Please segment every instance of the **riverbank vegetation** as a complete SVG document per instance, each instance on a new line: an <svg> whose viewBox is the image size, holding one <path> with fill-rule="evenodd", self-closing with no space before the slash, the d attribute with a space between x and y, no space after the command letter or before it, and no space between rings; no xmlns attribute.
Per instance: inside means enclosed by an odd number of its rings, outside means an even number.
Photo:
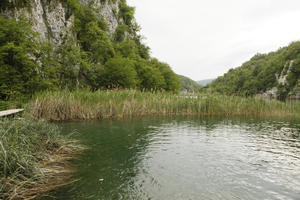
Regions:
<svg viewBox="0 0 300 200"><path fill-rule="evenodd" d="M277 51L266 54L257 54L247 62L246 62L240 67L234 69L230 69L227 73L217 79L210 84L210 90L223 94L231 95L252 96L265 92L274 87L278 87L277 98L282 101L286 100L288 96L299 92L300 88L300 41L296 41L291 43L288 47L281 48Z"/></svg>
<svg viewBox="0 0 300 200"><path fill-rule="evenodd" d="M16 119L0 119L0 199L34 199L39 198L58 188L71 182L72 181L69 177L72 171L67 161L70 159L82 149L76 141L69 138L69 136L64 136L60 133L60 129L55 125L42 120Z"/></svg>
<svg viewBox="0 0 300 200"><path fill-rule="evenodd" d="M67 162L83 149L77 142L61 134L58 126L42 120L57 121L124 118L148 116L173 116L228 117L262 118L271 117L300 118L300 104L265 100L251 97L247 98L203 93L197 93L192 96L179 94L180 78L182 90L198 92L200 88L196 83L184 77L177 76L168 64L150 56L150 48L143 43L143 36L139 34L140 28L134 18L134 8L127 5L126 0L101 0L102 3L116 4L112 9L112 18L116 20L115 29L111 28L101 12L102 7L93 6L94 0L87 3L76 0L43 1L41 13L46 17L46 11L60 3L66 12L61 20L72 24L71 28L65 27L69 31L61 31L59 35L66 35L57 41L46 22L47 33L38 33L32 30L32 26L35 22L26 17L32 11L18 14L13 12L23 9L30 9L34 2L29 0L11 1L5 0L0 2L0 71L0 110L25 106L25 119L0 119L0 199L37 199L73 180L68 178L72 171ZM250 96L274 86L275 78L272 74L281 70L284 65L294 60L287 78L289 85L296 85L299 74L299 43L295 43L288 49L282 49L280 56L285 56L283 60L273 55L257 55L243 68L232 71L237 73L229 73L211 85L214 91L225 94ZM40 39L43 34L49 39Z"/></svg>
<svg viewBox="0 0 300 200"><path fill-rule="evenodd" d="M74 120L108 119L138 117L147 116L187 116L210 117L224 117L229 118L233 117L248 118L300 118L300 102L287 103L256 98L244 98L236 96L230 96L210 94L181 95L177 93L172 93L156 91L143 91L130 89L132 90L100 90L93 92L86 90L77 90L71 91L67 90L49 91L45 91L34 96L26 105L25 119L0 119L0 199L34 199L42 197L52 191L73 181L69 175L73 172L67 162L83 149L78 143L67 136L63 136L57 126L43 120L59 121Z"/></svg>
<svg viewBox="0 0 300 200"><path fill-rule="evenodd" d="M46 90L62 89L89 88L92 92L99 89L118 88L133 88L150 90L152 89L170 91L175 91L179 90L179 83L178 76L174 73L169 65L158 60L150 56L150 48L143 43L142 37L139 33L140 28L134 19L134 8L127 5L126 0L121 0L118 4L115 0L109 3L116 3L119 8L119 12L114 14L118 23L115 31L109 30L107 23L99 10L94 8L91 4L86 5L77 0L61 0L61 2L68 12L66 18L73 16L74 20L71 31L60 41L60 45L55 44L50 41L40 39L40 34L32 30L32 22L24 16L17 20L14 18L9 18L5 15L0 14L0 101L11 101L20 98L27 97L31 97L34 93ZM0 11L8 9L18 6L13 2L5 1L0 6ZM30 1L22 1L19 6L30 8ZM50 6L51 2L44 2Z"/></svg>
<svg viewBox="0 0 300 200"><path fill-rule="evenodd" d="M204 117L245 117L249 118L284 117L288 117L295 118L300 117L300 103L285 103L277 101L270 101L258 98L244 98L235 96L231 96L208 94L200 94L192 96L179 95L174 93L158 92L152 92L133 90L113 90L90 92L86 90L78 90L71 92L67 90L62 91L44 92L36 96L28 105L27 113L38 119L44 119L56 121L71 120L104 119L158 115L164 116L179 115L194 115Z"/></svg>

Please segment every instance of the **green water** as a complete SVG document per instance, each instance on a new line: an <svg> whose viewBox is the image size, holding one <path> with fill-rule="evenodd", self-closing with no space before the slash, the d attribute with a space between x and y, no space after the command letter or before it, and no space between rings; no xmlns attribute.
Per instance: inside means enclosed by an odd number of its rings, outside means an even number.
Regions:
<svg viewBox="0 0 300 200"><path fill-rule="evenodd" d="M218 200L245 199L249 200L268 199L300 200L300 124L296 122L223 120L199 119L185 119L181 118L169 119L161 119L144 119L109 121L75 122L62 124L64 131L76 130L80 133L76 136L84 144L90 148L81 155L78 160L74 161L74 165L77 170L76 178L81 178L78 182L58 192L57 198L63 200L81 200L85 199L98 200L194 200Z"/></svg>

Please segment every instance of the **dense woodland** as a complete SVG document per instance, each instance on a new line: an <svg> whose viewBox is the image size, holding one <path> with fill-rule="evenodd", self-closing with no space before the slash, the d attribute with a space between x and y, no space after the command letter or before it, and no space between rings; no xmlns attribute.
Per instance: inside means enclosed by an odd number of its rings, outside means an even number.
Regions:
<svg viewBox="0 0 300 200"><path fill-rule="evenodd" d="M287 96L293 89L298 88L300 77L300 42L292 42L288 47L280 48L278 51L267 54L258 54L249 60L251 61L246 62L240 67L234 69L230 69L224 76L220 77L211 84L210 83L210 87L213 91L230 95L252 96L265 91L274 87L278 87L279 99L281 100L285 100ZM277 80L280 75L287 75L286 84L279 83Z"/></svg>
<svg viewBox="0 0 300 200"><path fill-rule="evenodd" d="M5 101L24 96L30 96L39 91L46 90L88 88L92 91L100 89L127 88L134 88L144 90L153 90L176 91L179 89L179 82L178 77L172 70L169 65L151 57L149 52L150 50L142 41L142 37L139 33L140 28L134 19L134 8L127 5L125 0L122 0L119 5L119 9L118 18L122 19L112 38L108 34L108 26L103 18L96 16L96 11L91 8L87 5L80 4L78 0L61 0L69 9L71 14L75 16L75 21L73 30L75 37L67 37L59 49L55 49L49 42L38 40L39 34L32 31L29 20L17 20L0 15L0 99ZM30 5L28 0L16 1L10 4L8 0L0 1L0 9L20 8Z"/></svg>

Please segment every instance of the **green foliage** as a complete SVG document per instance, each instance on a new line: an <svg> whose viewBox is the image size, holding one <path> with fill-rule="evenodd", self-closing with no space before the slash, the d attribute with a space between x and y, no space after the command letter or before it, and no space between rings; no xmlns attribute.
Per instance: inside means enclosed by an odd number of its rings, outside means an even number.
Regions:
<svg viewBox="0 0 300 200"><path fill-rule="evenodd" d="M57 138L60 138L59 133L59 129L56 127L47 123L41 121L37 122L33 121L18 121L0 120L1 130L1 136L5 135L5 137L1 137L0 142L1 147L0 156L0 177L6 177L10 176L17 171L24 173L25 176L31 176L34 172L37 166L32 166L33 163L46 157L43 157L45 152L52 149L56 146L55 141L56 143ZM43 142L43 145L40 143Z"/></svg>
<svg viewBox="0 0 300 200"><path fill-rule="evenodd" d="M280 84L279 83L278 89L278 93L277 91L278 97L278 99L282 101L284 101L286 98L288 94L289 90L287 86Z"/></svg>
<svg viewBox="0 0 300 200"><path fill-rule="evenodd" d="M134 21L134 8L127 5L125 0L119 2L120 10L118 14L119 20L119 25L113 35L108 34L108 26L99 11L91 6L92 2L86 5L82 4L77 0L61 0L67 12L66 17L67 18L74 14L74 25L71 33L66 35L61 44L55 48L47 42L38 42L38 34L33 32L29 24L24 20L17 21L13 19L7 19L1 16L0 21L0 100L10 100L18 98L22 96L32 96L35 92L43 90L54 90L62 88L72 89L81 88L88 88L94 91L103 88L113 88L117 87L126 88L138 88L142 90L157 90L176 91L180 88L178 78L168 65L150 57L150 51L149 47L142 43L143 37L138 34L140 27ZM19 5L26 6L25 2L30 1L18 1ZM7 1L3 1L0 5L4 6ZM109 1L109 3L116 3L116 1Z"/></svg>
<svg viewBox="0 0 300 200"><path fill-rule="evenodd" d="M297 56L297 57L294 61L292 65L291 72L292 73L289 73L287 78L289 85L294 86L298 83L297 82L300 78L300 52Z"/></svg>
<svg viewBox="0 0 300 200"><path fill-rule="evenodd" d="M119 17L123 19L125 24L129 26L131 25L134 18L134 14L135 10L134 7L131 7L126 4L126 0L121 0L120 4L119 5L119 9L120 9L119 13Z"/></svg>
<svg viewBox="0 0 300 200"><path fill-rule="evenodd" d="M156 68L150 65L150 63L145 60L141 58L139 58L135 60L135 68L138 74L139 81L138 82L138 88L145 90L158 90L164 88L166 84L165 80L159 69Z"/></svg>
<svg viewBox="0 0 300 200"><path fill-rule="evenodd" d="M91 22L87 24L86 25L84 34L82 34L80 40L84 50L86 50L90 55L90 60L92 63L96 63L100 62L101 63L105 63L106 61L114 56L114 50L111 43L109 38L105 32L99 27L97 23L93 22Z"/></svg>
<svg viewBox="0 0 300 200"><path fill-rule="evenodd" d="M210 87L214 91L225 94L232 95L252 96L259 93L264 92L269 89L273 87L278 86L279 92L279 98L284 101L290 90L295 86L297 82L300 78L299 72L300 66L300 42L292 42L288 47L282 48L275 52L272 52L268 54L258 54L254 56L251 60L245 63L240 67L233 69L229 70L224 76L220 77L211 84ZM290 72L287 77L288 85L278 85L276 76L282 75L286 75L290 66L291 61L293 61L292 68Z"/></svg>
<svg viewBox="0 0 300 200"><path fill-rule="evenodd" d="M152 59L151 62L151 66L152 66L160 71L165 80L165 84L163 88L164 89L167 91L178 91L179 89L179 79L177 75L173 72L168 64L160 62L156 59Z"/></svg>
<svg viewBox="0 0 300 200"><path fill-rule="evenodd" d="M117 53L118 54L123 56L124 57L128 57L133 58L139 55L136 54L138 54L136 45L133 41L129 40L125 40L127 41L124 41L120 43L116 43L114 46L114 48Z"/></svg>
<svg viewBox="0 0 300 200"><path fill-rule="evenodd" d="M13 1L7 0L1 0L0 3L0 10L11 9L18 8L22 8L30 5L30 0L17 0Z"/></svg>
<svg viewBox="0 0 300 200"><path fill-rule="evenodd" d="M82 58L82 53L78 47L73 45L69 45L67 44L62 46L59 50L59 54L60 56L59 60L59 64L57 68L57 72L58 84L61 87L72 89L79 87L80 82L79 82L84 62Z"/></svg>
<svg viewBox="0 0 300 200"><path fill-rule="evenodd" d="M33 120L23 119L19 120L13 119L1 119L0 122L0 192L0 199L35 199L44 195L54 189L66 184L66 176L70 171L66 164L68 164L66 160L69 159L82 148L67 136L60 133L60 129L55 125L41 120Z"/></svg>
<svg viewBox="0 0 300 200"><path fill-rule="evenodd" d="M137 76L136 72L134 68L134 63L129 59L118 56L109 60L104 66L104 72L102 76L103 81L103 85L108 88L133 88L136 86L137 80Z"/></svg>
<svg viewBox="0 0 300 200"><path fill-rule="evenodd" d="M39 94L31 101L29 105L32 109L28 110L33 117L57 121L70 120L104 119L119 118L124 118L154 115L166 116L171 115L193 115L201 117L227 117L266 118L274 117L289 118L300 118L300 102L289 103L285 103L278 101L269 101L262 99L249 97L245 98L234 96L219 95L213 94L199 93L191 96L187 95L182 96L171 92L128 90L101 90L93 92L86 90L76 90L74 91L64 90L58 91L47 91Z"/></svg>
<svg viewBox="0 0 300 200"><path fill-rule="evenodd" d="M140 43L138 46L138 53L140 57L147 60L150 59L150 52L149 54L150 49L149 47L145 45Z"/></svg>
<svg viewBox="0 0 300 200"><path fill-rule="evenodd" d="M127 30L128 32L128 26L124 24L120 25L119 25L116 30L115 32L114 39L118 42L123 42L125 38L125 34Z"/></svg>
<svg viewBox="0 0 300 200"><path fill-rule="evenodd" d="M33 57L38 51L38 46L34 40L37 35L32 31L30 25L23 21L17 21L13 19L8 19L2 16L0 16L0 86L0 99L4 100L8 100L12 96L18 96L22 94L30 95L39 90L46 88L45 82L41 79L40 75L42 70L40 66L37 62Z"/></svg>
<svg viewBox="0 0 300 200"><path fill-rule="evenodd" d="M0 110L5 110L9 108L9 103L6 101L4 101L0 100Z"/></svg>
<svg viewBox="0 0 300 200"><path fill-rule="evenodd" d="M181 91L192 92L196 92L200 91L201 87L202 88L198 83L187 77L181 75L177 75L179 76L180 85L180 89Z"/></svg>

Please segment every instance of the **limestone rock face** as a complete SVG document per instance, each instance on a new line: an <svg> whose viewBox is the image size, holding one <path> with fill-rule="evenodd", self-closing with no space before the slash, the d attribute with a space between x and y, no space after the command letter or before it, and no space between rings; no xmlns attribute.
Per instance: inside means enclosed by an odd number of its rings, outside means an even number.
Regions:
<svg viewBox="0 0 300 200"><path fill-rule="evenodd" d="M74 16L70 9L66 6L59 0L31 0L30 6L25 8L2 11L6 16L11 17L18 19L24 18L24 17L29 19L33 26L33 30L39 33L42 40L47 40L52 43L55 48L59 47L67 37L75 37L72 30L74 23ZM112 3L111 4L109 0L102 4L100 0L80 0L80 3L91 6L95 10L99 17L103 16L107 23L109 28L108 36L112 37L114 32L118 25L118 20L116 16L119 10L119 1L116 1L116 3Z"/></svg>
<svg viewBox="0 0 300 200"><path fill-rule="evenodd" d="M291 61L287 62L283 68L282 72L281 73L276 75L276 77L278 85L288 86L288 83L287 78L293 66L294 62L292 59ZM262 97L268 99L278 99L279 95L279 91L278 87L274 87L270 89L263 93L255 95L258 97ZM287 96L287 100L292 100L292 101L296 100L299 101L300 99L300 80L298 80L298 82L294 88L289 92Z"/></svg>
<svg viewBox="0 0 300 200"><path fill-rule="evenodd" d="M277 87L273 87L273 88L261 94L255 95L258 97L262 97L266 99L272 100L273 99L277 99L277 95L278 89Z"/></svg>
<svg viewBox="0 0 300 200"><path fill-rule="evenodd" d="M112 38L112 36L118 25L117 14L119 11L119 0L114 4L110 3L109 1L105 1L102 5L101 0L92 0L91 3L93 8L96 10L100 8L101 10L100 14L101 14L107 23L108 25L109 30L109 34Z"/></svg>
<svg viewBox="0 0 300 200"><path fill-rule="evenodd" d="M287 79L289 73L290 73L293 66L294 61L293 60L289 62L287 62L282 71L280 75L278 77L278 75L276 76L277 80L278 83L284 85L288 84Z"/></svg>

